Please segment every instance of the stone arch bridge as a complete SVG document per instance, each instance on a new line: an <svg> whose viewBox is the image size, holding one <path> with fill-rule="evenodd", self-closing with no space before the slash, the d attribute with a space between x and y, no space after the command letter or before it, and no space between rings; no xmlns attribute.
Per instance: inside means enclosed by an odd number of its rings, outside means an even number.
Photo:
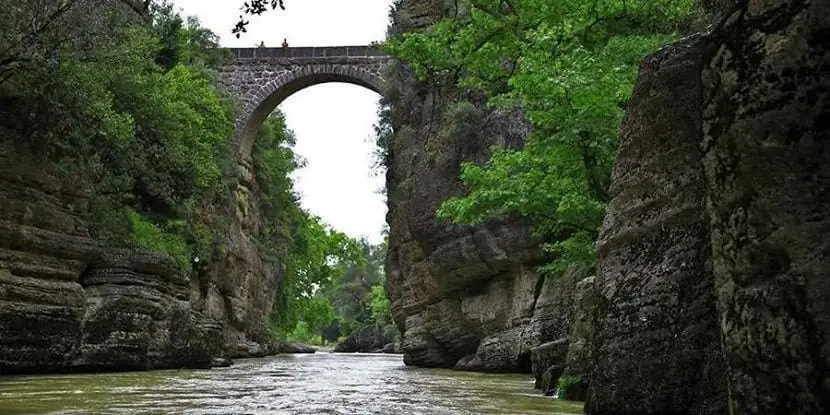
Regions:
<svg viewBox="0 0 830 415"><path fill-rule="evenodd" d="M256 133L264 120L281 102L294 93L309 86L329 82L341 82L359 85L381 94L384 88L382 67L390 58L371 46L343 46L339 47L321 47L235 48L229 49L233 56L232 60L221 68L221 82L223 89L239 100L236 122L236 131L233 139L242 163L249 161Z"/></svg>

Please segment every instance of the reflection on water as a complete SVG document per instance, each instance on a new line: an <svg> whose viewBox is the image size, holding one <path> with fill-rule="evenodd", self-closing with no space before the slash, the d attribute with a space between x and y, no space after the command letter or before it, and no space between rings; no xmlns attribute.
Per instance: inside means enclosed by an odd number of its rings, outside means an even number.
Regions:
<svg viewBox="0 0 830 415"><path fill-rule="evenodd" d="M493 375L404 367L400 356L380 355L356 355L320 353L312 355L284 355L261 359L240 360L232 367L207 370L187 370L74 375L0 377L0 414L334 414L568 414L581 413L582 403L556 401L539 395L533 388L533 378L527 375Z"/></svg>

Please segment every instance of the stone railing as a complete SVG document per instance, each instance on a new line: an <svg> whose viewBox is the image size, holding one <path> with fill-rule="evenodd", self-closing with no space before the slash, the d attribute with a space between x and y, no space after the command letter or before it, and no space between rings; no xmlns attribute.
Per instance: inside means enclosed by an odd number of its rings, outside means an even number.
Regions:
<svg viewBox="0 0 830 415"><path fill-rule="evenodd" d="M377 58L384 59L388 56L381 51L371 46L334 46L332 47L261 47L239 48L229 48L236 60L283 58L321 59L330 58Z"/></svg>

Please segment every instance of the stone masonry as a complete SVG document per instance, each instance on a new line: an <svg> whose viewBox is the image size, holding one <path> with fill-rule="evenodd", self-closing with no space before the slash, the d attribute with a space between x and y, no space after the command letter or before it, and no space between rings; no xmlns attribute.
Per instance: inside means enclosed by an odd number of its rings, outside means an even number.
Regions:
<svg viewBox="0 0 830 415"><path fill-rule="evenodd" d="M228 357L250 357L268 354L271 349L268 338L263 331L262 322L272 306L273 294L282 275L277 267L269 267L260 258L256 240L263 223L257 200L258 190L252 157L252 152L257 132L268 115L287 97L304 88L325 82L343 82L359 85L379 93L384 85L380 73L388 58L375 49L367 46L347 46L349 47L244 48L227 50L232 57L221 69L221 86L228 94L237 99L236 126L232 139L237 158L239 177L234 193L233 214L228 236L229 250L210 273L208 287L198 308L209 316L225 323L225 341Z"/></svg>
<svg viewBox="0 0 830 415"><path fill-rule="evenodd" d="M381 75L381 68L390 59L380 51L370 46L344 46L334 47L237 48L229 49L234 58L222 68L222 87L239 99L234 140L242 160L250 157L256 131L267 116L287 97L304 88L325 82L341 82L360 85L378 93L382 91L384 82Z"/></svg>

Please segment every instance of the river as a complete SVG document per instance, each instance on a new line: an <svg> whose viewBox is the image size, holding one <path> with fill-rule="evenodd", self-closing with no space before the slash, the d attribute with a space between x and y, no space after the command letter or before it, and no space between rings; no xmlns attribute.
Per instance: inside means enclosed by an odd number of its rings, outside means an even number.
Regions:
<svg viewBox="0 0 830 415"><path fill-rule="evenodd" d="M231 367L208 370L174 370L119 373L0 377L0 415L34 414L339 414L547 414L581 414L581 403L552 400L533 390L533 378L528 375L496 375L405 367L399 355L340 354L318 353L306 355L281 355L267 358L239 360Z"/></svg>

